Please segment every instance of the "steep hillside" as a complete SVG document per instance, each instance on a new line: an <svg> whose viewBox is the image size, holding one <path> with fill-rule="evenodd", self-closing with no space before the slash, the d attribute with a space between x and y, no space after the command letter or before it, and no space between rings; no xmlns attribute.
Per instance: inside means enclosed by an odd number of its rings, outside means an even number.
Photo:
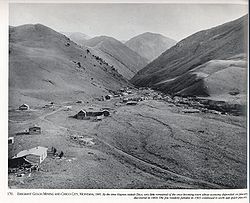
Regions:
<svg viewBox="0 0 250 203"><path fill-rule="evenodd" d="M240 83L246 81L246 58L242 55L238 54L246 53L247 41L247 15L234 21L206 30L194 34L181 41L165 52L159 57L136 74L136 76L131 81L138 86L149 86L167 93L174 94L184 94L202 96L210 96L226 94L232 95L231 91L236 88L237 94L246 92L246 85Z"/></svg>
<svg viewBox="0 0 250 203"><path fill-rule="evenodd" d="M147 32L142 34L141 34L132 38L125 43L125 45L139 54L150 61L154 60L155 59L162 54L162 53L176 44L176 41L172 39L166 37L160 34L159 34Z"/></svg>
<svg viewBox="0 0 250 203"><path fill-rule="evenodd" d="M170 86L175 83L180 83L175 89L170 90L176 92L177 95L188 96L197 95L195 96L205 97L209 96L212 99L217 100L234 101L234 103L242 103L242 101L246 99L246 95L247 91L246 87L247 81L247 60L245 54L240 54L235 57L222 60L212 60L201 65L191 70L184 74L172 79L163 81L154 85L155 88L159 88L163 90L166 87Z"/></svg>
<svg viewBox="0 0 250 203"><path fill-rule="evenodd" d="M101 37L96 37L86 41L85 45L91 47L103 58L109 63L113 65L116 70L121 74L128 79L131 79L139 70L147 65L148 60L142 57L138 54L119 41L113 38L105 36L99 36Z"/></svg>
<svg viewBox="0 0 250 203"><path fill-rule="evenodd" d="M63 35L49 28L39 24L34 25L26 25L15 27L11 27L9 31L9 104L14 105L25 102L29 103L39 103L42 101L46 102L51 100L55 101L73 99L91 100L94 97L107 94L108 90L112 90L120 88L129 84L115 69L101 59L96 57L85 47L81 47Z"/></svg>
<svg viewBox="0 0 250 203"><path fill-rule="evenodd" d="M91 38L91 37L85 34L78 32L62 32L62 34L66 35L71 40L76 43L80 45L84 45L85 42Z"/></svg>

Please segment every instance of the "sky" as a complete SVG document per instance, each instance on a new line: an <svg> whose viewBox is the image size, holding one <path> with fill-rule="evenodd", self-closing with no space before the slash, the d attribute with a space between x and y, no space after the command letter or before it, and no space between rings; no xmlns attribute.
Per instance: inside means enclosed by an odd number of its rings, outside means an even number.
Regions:
<svg viewBox="0 0 250 203"><path fill-rule="evenodd" d="M40 23L60 32L81 32L92 37L103 35L110 36L120 40L127 40L139 34L146 32L158 33L178 41L198 31L210 28L238 18L248 13L247 5L225 4L64 4L26 3L18 4L11 3L9 6L9 25L16 26L26 24L33 24Z"/></svg>

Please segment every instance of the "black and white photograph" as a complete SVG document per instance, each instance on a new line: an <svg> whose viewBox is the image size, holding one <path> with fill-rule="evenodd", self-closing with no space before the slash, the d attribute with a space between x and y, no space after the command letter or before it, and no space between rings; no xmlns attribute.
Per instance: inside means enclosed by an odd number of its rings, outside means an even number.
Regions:
<svg viewBox="0 0 250 203"><path fill-rule="evenodd" d="M247 112L248 106L248 4L182 3L72 3L29 3L9 3L8 54L8 163L7 177L9 189L177 189L246 189L248 184L247 176L248 146Z"/></svg>

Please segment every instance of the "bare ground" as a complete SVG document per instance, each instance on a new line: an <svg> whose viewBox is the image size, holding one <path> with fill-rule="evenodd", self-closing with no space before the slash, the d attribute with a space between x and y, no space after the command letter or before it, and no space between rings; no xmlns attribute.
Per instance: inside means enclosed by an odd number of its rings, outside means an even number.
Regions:
<svg viewBox="0 0 250 203"><path fill-rule="evenodd" d="M184 114L181 109L166 102L151 100L140 102L135 106L117 106L113 105L120 99L113 99L112 101L95 103L96 107L112 107L111 115L98 122L87 120L78 120L68 117L75 114L79 109L83 108L84 104L77 105L72 102L72 111L64 111L62 103L51 109L45 109L39 108L34 111L25 112L9 111L9 136L15 136L15 143L9 153L13 154L25 149L37 146L55 147L65 153L63 160L48 156L41 165L42 170L20 178L16 177L12 174L9 175L9 187L14 188L197 188L246 188L247 152L246 121L244 116L218 115L206 113ZM41 125L42 129L42 135L18 135L14 134L26 129L33 124ZM70 135L82 135L88 138L93 138L94 145L82 144L71 139Z"/></svg>

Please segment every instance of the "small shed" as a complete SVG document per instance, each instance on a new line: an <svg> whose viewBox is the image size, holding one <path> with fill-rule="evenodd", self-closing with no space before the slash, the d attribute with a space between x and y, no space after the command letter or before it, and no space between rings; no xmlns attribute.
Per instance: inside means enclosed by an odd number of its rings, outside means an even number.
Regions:
<svg viewBox="0 0 250 203"><path fill-rule="evenodd" d="M63 110L68 111L72 110L72 106L65 106L65 109Z"/></svg>
<svg viewBox="0 0 250 203"><path fill-rule="evenodd" d="M125 103L129 101L129 99L128 98L124 98L123 101Z"/></svg>
<svg viewBox="0 0 250 203"><path fill-rule="evenodd" d="M14 137L9 137L8 140L8 144L14 144Z"/></svg>
<svg viewBox="0 0 250 203"><path fill-rule="evenodd" d="M47 104L42 108L52 108L53 106L53 104Z"/></svg>
<svg viewBox="0 0 250 203"><path fill-rule="evenodd" d="M105 98L107 100L109 100L114 96L110 95L106 95Z"/></svg>
<svg viewBox="0 0 250 203"><path fill-rule="evenodd" d="M19 106L19 110L29 110L29 106L26 104L21 104L23 105Z"/></svg>
<svg viewBox="0 0 250 203"><path fill-rule="evenodd" d="M29 134L41 134L41 127L37 126L32 126L34 127L30 127L29 130Z"/></svg>
<svg viewBox="0 0 250 203"><path fill-rule="evenodd" d="M135 101L129 101L125 104L128 105L137 105L137 102Z"/></svg>
<svg viewBox="0 0 250 203"><path fill-rule="evenodd" d="M105 117L102 115L99 116L98 117L97 115L96 120L100 121Z"/></svg>
<svg viewBox="0 0 250 203"><path fill-rule="evenodd" d="M102 113L105 117L110 115L110 112L107 110L103 110Z"/></svg>
<svg viewBox="0 0 250 203"><path fill-rule="evenodd" d="M80 110L74 117L74 118L82 120L86 118L87 114L85 110Z"/></svg>
<svg viewBox="0 0 250 203"><path fill-rule="evenodd" d="M20 158L22 157L29 162L35 164L39 164L43 162L47 156L47 150L49 149L44 147L38 146L37 147L26 150L24 150L15 155L12 159Z"/></svg>
<svg viewBox="0 0 250 203"><path fill-rule="evenodd" d="M201 111L198 109L183 109L182 112L187 113L198 113Z"/></svg>

